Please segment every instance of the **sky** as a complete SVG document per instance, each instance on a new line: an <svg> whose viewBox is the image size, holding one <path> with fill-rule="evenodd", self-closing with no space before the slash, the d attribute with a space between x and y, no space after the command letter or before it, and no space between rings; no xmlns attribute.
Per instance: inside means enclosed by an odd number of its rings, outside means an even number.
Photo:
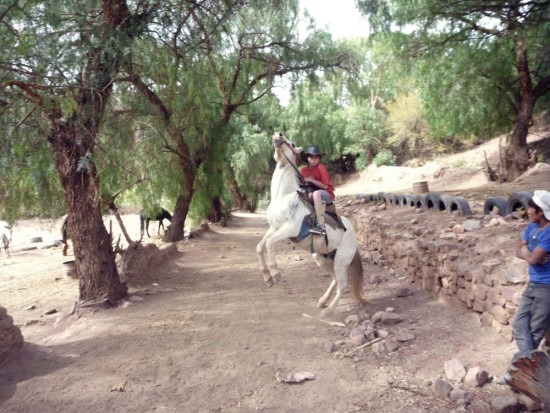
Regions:
<svg viewBox="0 0 550 413"><path fill-rule="evenodd" d="M301 7L308 10L309 14L316 20L316 27L327 29L335 40L347 37L364 37L368 36L368 24L366 19L362 17L360 13L355 7L355 0L300 0ZM283 78L275 82L276 86L273 91L279 98L283 106L287 105L290 98L290 84Z"/></svg>
<svg viewBox="0 0 550 413"><path fill-rule="evenodd" d="M332 34L334 39L339 39L345 37L366 37L368 34L368 24L366 19L362 17L360 13L355 7L355 0L300 0L300 3L303 8L308 10L311 15L315 18L317 27L322 28L327 28Z"/></svg>

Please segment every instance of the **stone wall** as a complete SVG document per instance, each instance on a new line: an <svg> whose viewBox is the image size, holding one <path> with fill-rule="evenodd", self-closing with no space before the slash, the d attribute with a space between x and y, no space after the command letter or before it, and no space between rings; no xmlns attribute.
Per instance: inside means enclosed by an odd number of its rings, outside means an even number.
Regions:
<svg viewBox="0 0 550 413"><path fill-rule="evenodd" d="M14 353L23 346L23 337L19 328L13 324L13 320L11 316L9 316L6 309L0 306L0 363L6 359L12 354Z"/></svg>
<svg viewBox="0 0 550 413"><path fill-rule="evenodd" d="M511 320L516 311L527 276L528 266L526 262L515 257L515 250L528 221L508 217L504 218L493 215L479 215L468 218L435 211L422 211L411 208L400 208L383 204L372 206L356 203L340 208L340 212L351 220L356 230L362 256L368 263L391 268L391 273L400 276L408 276L413 282L421 284L423 288L444 300L470 310L479 316L481 322L491 326L497 331L511 337ZM374 278L370 281L376 281L376 274L365 274Z"/></svg>

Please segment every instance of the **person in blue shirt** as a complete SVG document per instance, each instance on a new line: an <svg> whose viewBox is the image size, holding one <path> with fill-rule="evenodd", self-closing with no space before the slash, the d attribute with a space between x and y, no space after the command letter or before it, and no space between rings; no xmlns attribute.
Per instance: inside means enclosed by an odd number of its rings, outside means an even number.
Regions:
<svg viewBox="0 0 550 413"><path fill-rule="evenodd" d="M550 325L550 191L537 190L529 201L528 216L530 222L525 230L516 252L517 257L525 260L529 265L529 281L522 295L519 306L512 324L514 338L519 351L514 354L511 363L523 357L529 357L533 351L537 349ZM510 374L506 373L497 379L497 383L503 384L511 379Z"/></svg>

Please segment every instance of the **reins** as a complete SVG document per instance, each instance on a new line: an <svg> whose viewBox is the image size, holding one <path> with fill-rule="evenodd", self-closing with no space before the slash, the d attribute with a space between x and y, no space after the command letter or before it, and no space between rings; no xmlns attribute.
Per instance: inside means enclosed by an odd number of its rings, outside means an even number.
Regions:
<svg viewBox="0 0 550 413"><path fill-rule="evenodd" d="M307 182L305 180L298 169L294 164L287 156L285 152L283 150L283 154L285 158L286 158L288 162L296 172L299 180L300 182L300 184L304 184ZM282 142L285 144L292 150L295 156L297 155L294 149L285 141L286 142Z"/></svg>

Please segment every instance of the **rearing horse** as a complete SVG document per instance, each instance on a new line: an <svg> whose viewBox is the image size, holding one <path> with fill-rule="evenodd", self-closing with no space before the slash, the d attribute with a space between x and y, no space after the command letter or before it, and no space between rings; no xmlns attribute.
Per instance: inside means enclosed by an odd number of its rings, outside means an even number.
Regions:
<svg viewBox="0 0 550 413"><path fill-rule="evenodd" d="M298 195L300 174L297 168L297 160L300 149L280 133L274 133L272 140L275 149L274 158L277 163L271 182L271 199L267 212L267 217L270 228L256 247L265 284L269 287L281 280L281 274L275 259L275 243L290 238L296 246L309 251L315 250L312 255L318 266L323 270L331 274L332 281L326 292L319 300L317 306L321 308L325 307L335 288L337 293L329 306L324 310L323 315L330 315L334 310L343 293L348 286L348 276L351 283L351 293L360 304L366 303L361 294L363 287L363 270L361 258L358 251L354 229L350 221L344 217L340 217L346 229L336 228L326 225L328 244L325 240L325 236L318 235L308 235L299 242L298 237L305 217L312 213ZM264 256L267 250L267 262Z"/></svg>

